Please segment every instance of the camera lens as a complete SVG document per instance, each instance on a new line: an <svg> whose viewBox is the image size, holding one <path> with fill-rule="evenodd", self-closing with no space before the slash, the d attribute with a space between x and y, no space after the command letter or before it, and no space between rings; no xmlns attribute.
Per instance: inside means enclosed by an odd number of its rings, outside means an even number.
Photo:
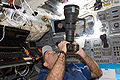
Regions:
<svg viewBox="0 0 120 80"><path fill-rule="evenodd" d="M75 25L77 18L77 17L79 13L79 6L75 5L71 5L73 4L64 6L64 10L65 20L66 23L74 23Z"/></svg>
<svg viewBox="0 0 120 80"><path fill-rule="evenodd" d="M66 5L64 8L65 22L65 28L66 36L66 40L72 43L74 40L74 32L76 28L75 24L76 24L78 13L79 15L79 6L75 5Z"/></svg>

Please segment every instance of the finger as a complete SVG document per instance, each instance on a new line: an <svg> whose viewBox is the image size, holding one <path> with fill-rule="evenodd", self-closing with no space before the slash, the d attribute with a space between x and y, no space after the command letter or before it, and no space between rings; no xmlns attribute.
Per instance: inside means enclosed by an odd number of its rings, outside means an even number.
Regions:
<svg viewBox="0 0 120 80"><path fill-rule="evenodd" d="M58 45L58 46L68 43L67 41L61 41Z"/></svg>
<svg viewBox="0 0 120 80"><path fill-rule="evenodd" d="M70 42L65 41L61 41L59 45L58 44L59 49L61 49L67 46L65 45Z"/></svg>
<svg viewBox="0 0 120 80"><path fill-rule="evenodd" d="M62 43L62 40L58 45L58 47L60 47Z"/></svg>
<svg viewBox="0 0 120 80"><path fill-rule="evenodd" d="M62 41L66 44L71 42L65 41Z"/></svg>

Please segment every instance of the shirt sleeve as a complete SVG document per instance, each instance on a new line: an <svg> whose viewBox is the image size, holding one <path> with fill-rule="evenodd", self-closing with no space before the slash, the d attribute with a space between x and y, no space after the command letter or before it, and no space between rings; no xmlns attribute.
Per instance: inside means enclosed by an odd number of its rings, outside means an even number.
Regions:
<svg viewBox="0 0 120 80"><path fill-rule="evenodd" d="M85 67L81 67L81 70L84 76L89 80L91 79L91 73L88 67L89 66L83 66Z"/></svg>
<svg viewBox="0 0 120 80"><path fill-rule="evenodd" d="M39 71L41 72L38 74L38 80L45 80L46 77L48 73L48 70L44 69Z"/></svg>

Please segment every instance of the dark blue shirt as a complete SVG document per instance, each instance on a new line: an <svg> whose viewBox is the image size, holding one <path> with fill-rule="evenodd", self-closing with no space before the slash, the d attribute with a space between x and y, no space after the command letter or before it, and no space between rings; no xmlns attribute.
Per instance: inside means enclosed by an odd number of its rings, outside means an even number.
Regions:
<svg viewBox="0 0 120 80"><path fill-rule="evenodd" d="M66 65L66 68L64 76L64 80L90 80L91 78L91 73L87 66L79 67L77 65L73 64L68 64L70 65ZM40 72L38 76L38 80L45 80L46 76L48 75L49 71L48 69L44 69L40 70Z"/></svg>

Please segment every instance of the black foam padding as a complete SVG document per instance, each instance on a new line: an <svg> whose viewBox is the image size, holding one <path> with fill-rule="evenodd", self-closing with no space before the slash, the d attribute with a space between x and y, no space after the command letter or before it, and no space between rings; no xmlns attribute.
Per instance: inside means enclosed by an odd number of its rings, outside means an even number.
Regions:
<svg viewBox="0 0 120 80"><path fill-rule="evenodd" d="M3 39L0 43L0 47L4 47L2 48L7 47L5 48L10 47L20 47L20 45L24 44L25 41L30 32L30 31L17 28L5 26L5 30L5 35ZM0 40L3 36L3 28L4 26L2 25L0 25Z"/></svg>

